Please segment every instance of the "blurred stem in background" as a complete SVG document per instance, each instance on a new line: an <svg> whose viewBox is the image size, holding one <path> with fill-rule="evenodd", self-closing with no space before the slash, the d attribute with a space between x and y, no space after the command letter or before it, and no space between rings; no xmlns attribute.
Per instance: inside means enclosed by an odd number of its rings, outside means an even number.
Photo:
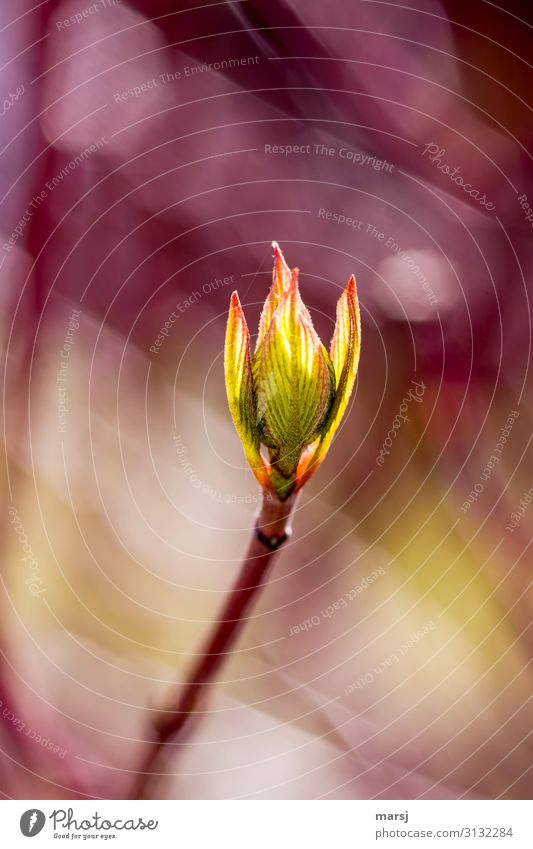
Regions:
<svg viewBox="0 0 533 849"><path fill-rule="evenodd" d="M170 708L161 715L156 724L157 737L150 746L133 788L132 799L150 798L152 781L156 778L173 773L158 772L160 763L174 748L185 742L201 713L209 692L228 656L233 650L238 637L247 620L252 604L256 602L265 585L276 554L290 535L290 520L299 494L295 494L283 501L265 491L263 502L249 546L234 586L230 591L219 618L212 623L211 631L187 681L184 685L174 707Z"/></svg>

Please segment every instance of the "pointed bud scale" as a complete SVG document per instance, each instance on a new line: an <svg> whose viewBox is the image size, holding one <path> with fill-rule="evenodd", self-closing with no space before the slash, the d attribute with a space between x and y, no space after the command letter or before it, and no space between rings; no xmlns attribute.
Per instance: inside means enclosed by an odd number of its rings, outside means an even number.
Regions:
<svg viewBox="0 0 533 849"><path fill-rule="evenodd" d="M272 245L274 252L274 264L271 290L265 302L260 320L258 336L256 344L256 353L259 348L269 327L276 309L282 300L285 293L289 288L291 279L291 272L277 243L273 241Z"/></svg>
<svg viewBox="0 0 533 849"><path fill-rule="evenodd" d="M249 330L242 309L237 292L232 292L226 334L224 361L226 387L228 402L233 421L244 448L247 459L256 477L263 488L268 487L268 473L260 452L258 435L255 425L255 407L253 395Z"/></svg>
<svg viewBox="0 0 533 849"><path fill-rule="evenodd" d="M225 365L228 400L234 422L255 475L264 488L273 491L282 501L303 486L322 461L344 414L354 384L359 357L360 321L354 277L350 280L337 305L337 321L329 355L314 329L310 315L300 296L297 269L290 272L277 243L273 243L275 259L272 287L263 309L255 355L251 359L249 333L237 294L232 294L226 339ZM261 444L269 451L270 465L264 461L260 453Z"/></svg>
<svg viewBox="0 0 533 849"><path fill-rule="evenodd" d="M336 377L336 390L335 397L319 442L313 456L303 459L305 464L298 468L298 484L303 486L322 462L344 415L354 386L359 361L361 332L359 307L355 279L352 275L337 304L335 329L330 348L330 354Z"/></svg>

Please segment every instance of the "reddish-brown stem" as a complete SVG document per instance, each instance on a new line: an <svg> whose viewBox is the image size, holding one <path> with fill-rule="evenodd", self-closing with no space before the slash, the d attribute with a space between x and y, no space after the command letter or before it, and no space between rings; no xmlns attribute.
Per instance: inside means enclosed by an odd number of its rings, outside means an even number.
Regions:
<svg viewBox="0 0 533 849"><path fill-rule="evenodd" d="M156 739L150 746L134 787L133 798L146 798L152 777L166 774L158 771L158 762L164 758L165 750L182 742L190 729L198 709L232 649L246 621L251 606L257 599L267 580L268 573L277 552L290 533L289 523L296 499L294 495L282 502L269 495L264 499L251 542L236 581L229 594L218 619L213 622L206 643L199 653L187 681L182 688L176 704L161 715L156 724Z"/></svg>

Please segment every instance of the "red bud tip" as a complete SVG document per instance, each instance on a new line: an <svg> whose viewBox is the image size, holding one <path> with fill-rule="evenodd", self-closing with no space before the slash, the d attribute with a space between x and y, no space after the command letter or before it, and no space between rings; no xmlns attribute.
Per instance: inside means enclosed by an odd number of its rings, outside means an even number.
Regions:
<svg viewBox="0 0 533 849"><path fill-rule="evenodd" d="M239 297L237 292L236 290L232 292L230 300L230 308L240 311L242 310Z"/></svg>

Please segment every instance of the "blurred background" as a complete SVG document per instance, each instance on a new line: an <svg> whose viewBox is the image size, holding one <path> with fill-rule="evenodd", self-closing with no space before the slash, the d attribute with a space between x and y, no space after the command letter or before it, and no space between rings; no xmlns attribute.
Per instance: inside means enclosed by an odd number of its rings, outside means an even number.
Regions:
<svg viewBox="0 0 533 849"><path fill-rule="evenodd" d="M127 798L156 714L184 677L236 573L254 522L260 496L227 411L221 352L230 293L237 288L253 334L272 274L271 239L279 241L289 265L301 268L301 290L323 341L329 345L338 295L354 272L361 300L363 345L356 394L331 452L299 503L292 537L190 741L179 748L155 792L159 798L362 799L529 798L533 782L530 564L533 510L530 290L533 216L530 4L428 0L418 8L381 0L189 3L104 0L23 1L0 8L1 86L0 342L3 362L0 659L0 791L5 798Z"/></svg>

